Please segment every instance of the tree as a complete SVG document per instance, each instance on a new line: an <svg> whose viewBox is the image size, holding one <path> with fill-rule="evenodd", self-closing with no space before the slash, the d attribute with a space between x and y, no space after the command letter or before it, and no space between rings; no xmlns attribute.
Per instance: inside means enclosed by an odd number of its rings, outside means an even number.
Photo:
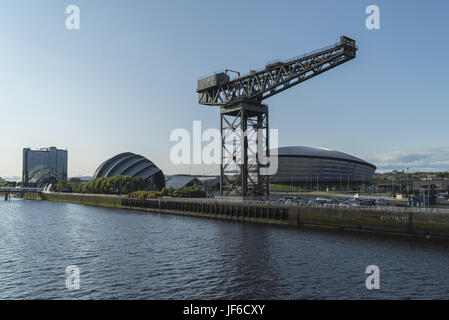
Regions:
<svg viewBox="0 0 449 320"><path fill-rule="evenodd" d="M447 172L437 172L436 174L436 178L449 178L449 171L445 171Z"/></svg>

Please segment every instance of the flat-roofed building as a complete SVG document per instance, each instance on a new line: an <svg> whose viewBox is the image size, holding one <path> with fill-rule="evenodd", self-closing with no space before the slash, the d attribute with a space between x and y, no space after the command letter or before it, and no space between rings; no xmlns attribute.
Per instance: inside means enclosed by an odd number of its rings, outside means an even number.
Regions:
<svg viewBox="0 0 449 320"><path fill-rule="evenodd" d="M48 148L35 149L25 148L23 150L23 161L22 182L24 186L42 187L50 183L55 183L61 181L67 182L68 158L68 154L67 150L62 150L55 147L50 147Z"/></svg>
<svg viewBox="0 0 449 320"><path fill-rule="evenodd" d="M197 178L195 176L187 175L171 175L165 177L166 181L166 188L180 189L196 185L201 185L201 181Z"/></svg>

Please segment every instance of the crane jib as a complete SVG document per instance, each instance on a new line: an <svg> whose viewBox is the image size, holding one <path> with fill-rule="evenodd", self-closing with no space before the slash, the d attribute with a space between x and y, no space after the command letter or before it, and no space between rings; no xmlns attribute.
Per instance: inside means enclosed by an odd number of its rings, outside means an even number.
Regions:
<svg viewBox="0 0 449 320"><path fill-rule="evenodd" d="M250 100L255 100L260 101L276 94L337 66L355 58L357 48L355 40L342 36L339 43L323 49L283 62L278 61L268 64L263 70L257 71L251 71L250 74L231 80L227 73L217 73L199 80L197 88L199 103L205 105L228 106L241 101Z"/></svg>

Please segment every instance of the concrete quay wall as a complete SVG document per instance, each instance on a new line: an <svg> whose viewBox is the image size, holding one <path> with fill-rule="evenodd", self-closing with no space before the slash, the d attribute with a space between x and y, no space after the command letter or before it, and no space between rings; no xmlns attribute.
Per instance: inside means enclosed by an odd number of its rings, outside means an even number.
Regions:
<svg viewBox="0 0 449 320"><path fill-rule="evenodd" d="M449 238L449 214L439 213L416 212L407 208L395 208L396 210L381 207L375 208L356 208L322 207L284 204L272 204L261 202L242 202L207 199L179 199L171 198L138 200L121 196L56 193L26 194L25 199L56 201L113 208L155 212L235 221L243 223L257 223L290 227L299 228L310 226L383 233L393 233L416 236Z"/></svg>

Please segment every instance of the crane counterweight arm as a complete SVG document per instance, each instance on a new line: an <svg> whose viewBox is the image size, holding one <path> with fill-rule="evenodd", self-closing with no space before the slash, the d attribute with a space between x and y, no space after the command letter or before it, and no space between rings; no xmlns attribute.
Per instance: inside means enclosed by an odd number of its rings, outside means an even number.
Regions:
<svg viewBox="0 0 449 320"><path fill-rule="evenodd" d="M198 80L198 94L199 104L207 105L228 106L243 101L255 101L260 102L265 99L294 86L317 75L355 58L357 48L355 41L342 35L339 43L312 53L304 55L286 62L276 62L267 65L265 69L258 71L253 71L249 74L232 80L226 73L220 73Z"/></svg>

